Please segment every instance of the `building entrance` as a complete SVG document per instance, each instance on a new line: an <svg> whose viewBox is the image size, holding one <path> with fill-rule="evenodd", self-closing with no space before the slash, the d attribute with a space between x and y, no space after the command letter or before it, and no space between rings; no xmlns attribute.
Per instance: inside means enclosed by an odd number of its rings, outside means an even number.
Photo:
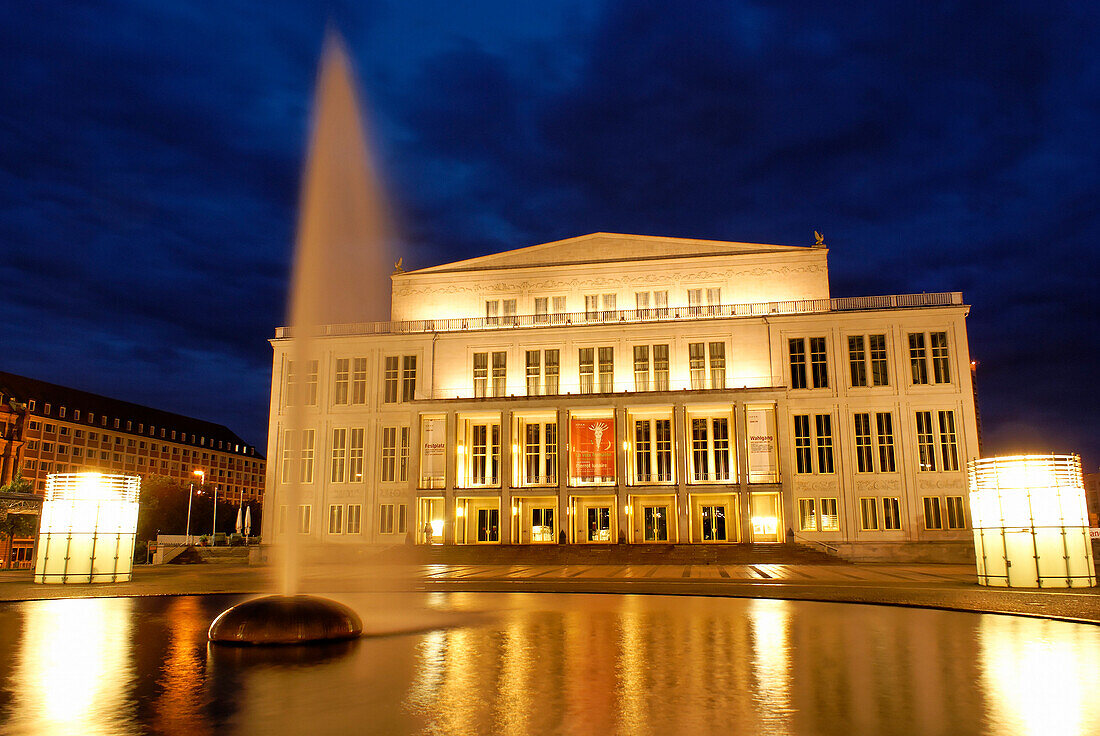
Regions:
<svg viewBox="0 0 1100 736"><path fill-rule="evenodd" d="M737 502L738 494L708 494L691 496L692 511L691 530L691 541L701 543L726 543L739 541L739 518Z"/></svg>
<svg viewBox="0 0 1100 736"><path fill-rule="evenodd" d="M455 544L491 544L500 542L500 502L498 498L488 497L456 498Z"/></svg>
<svg viewBox="0 0 1100 736"><path fill-rule="evenodd" d="M611 543L616 541L618 531L615 510L615 496L606 497L578 497L573 500L572 514L572 539L578 543Z"/></svg>
<svg viewBox="0 0 1100 736"><path fill-rule="evenodd" d="M417 529L418 542L422 544L442 544L444 540L445 509L444 498L421 498L418 502Z"/></svg>
<svg viewBox="0 0 1100 736"><path fill-rule="evenodd" d="M752 493L750 499L753 542L781 542L783 526L779 493Z"/></svg>
<svg viewBox="0 0 1100 736"><path fill-rule="evenodd" d="M499 542L499 510L494 508L492 509L481 508L477 510L477 535L476 539L478 543L490 543Z"/></svg>

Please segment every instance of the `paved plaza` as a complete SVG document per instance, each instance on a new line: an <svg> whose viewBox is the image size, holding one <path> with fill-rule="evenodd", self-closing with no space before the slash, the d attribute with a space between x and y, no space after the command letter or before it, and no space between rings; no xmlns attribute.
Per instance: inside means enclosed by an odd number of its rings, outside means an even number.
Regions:
<svg viewBox="0 0 1100 736"><path fill-rule="evenodd" d="M715 565L475 565L461 564L389 565L383 566L326 564L307 567L302 573L301 591L318 593L365 592L380 590L408 590L450 592L567 592L769 598L912 606L992 613L1004 613L1096 623L1100 623L1100 594L1097 589L1009 590L976 586L974 568L967 565L932 564L858 564L808 565L790 564ZM35 585L28 570L0 572L0 602L69 597L98 597L270 592L277 588L275 567L232 564L137 566L130 583L107 584Z"/></svg>

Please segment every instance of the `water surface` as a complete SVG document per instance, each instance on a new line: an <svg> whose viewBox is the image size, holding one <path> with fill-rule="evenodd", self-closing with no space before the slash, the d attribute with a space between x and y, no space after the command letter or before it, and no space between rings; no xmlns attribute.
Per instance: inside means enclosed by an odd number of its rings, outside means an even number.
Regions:
<svg viewBox="0 0 1100 736"><path fill-rule="evenodd" d="M1100 627L1016 617L844 604L688 597L458 593L413 595L398 608L389 599L341 598L363 612L368 627L411 631L338 646L271 650L208 648L204 635L210 619L238 596L52 600L0 605L0 732L16 734L196 734L477 733L664 734L738 733L783 734L1100 734L1100 703L1091 684L1100 668Z"/></svg>

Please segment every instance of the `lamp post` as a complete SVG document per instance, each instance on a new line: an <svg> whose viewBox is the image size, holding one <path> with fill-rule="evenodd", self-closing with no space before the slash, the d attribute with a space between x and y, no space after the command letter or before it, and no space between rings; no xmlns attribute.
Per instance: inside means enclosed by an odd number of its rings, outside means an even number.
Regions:
<svg viewBox="0 0 1100 736"><path fill-rule="evenodd" d="M214 503L211 542L211 546L216 546L216 523L217 501L217 495L218 487L215 483L213 499Z"/></svg>
<svg viewBox="0 0 1100 736"><path fill-rule="evenodd" d="M192 541L190 533L190 523L194 481L190 483L186 529L187 544L190 545ZM205 473L202 469L195 469L192 474L195 475L200 476L200 486L204 485Z"/></svg>

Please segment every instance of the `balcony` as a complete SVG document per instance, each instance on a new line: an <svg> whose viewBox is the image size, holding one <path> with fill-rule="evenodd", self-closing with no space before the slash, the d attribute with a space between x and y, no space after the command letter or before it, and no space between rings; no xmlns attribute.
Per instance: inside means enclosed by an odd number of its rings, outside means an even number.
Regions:
<svg viewBox="0 0 1100 736"><path fill-rule="evenodd" d="M963 305L962 292L937 292L917 294L853 297L721 305L649 308L637 310L606 310L566 313L401 321L345 323L319 326L314 336L344 336L406 334L571 326L685 321L690 320L764 317L768 316L927 307L958 306ZM276 327L275 339L293 338L292 327Z"/></svg>

